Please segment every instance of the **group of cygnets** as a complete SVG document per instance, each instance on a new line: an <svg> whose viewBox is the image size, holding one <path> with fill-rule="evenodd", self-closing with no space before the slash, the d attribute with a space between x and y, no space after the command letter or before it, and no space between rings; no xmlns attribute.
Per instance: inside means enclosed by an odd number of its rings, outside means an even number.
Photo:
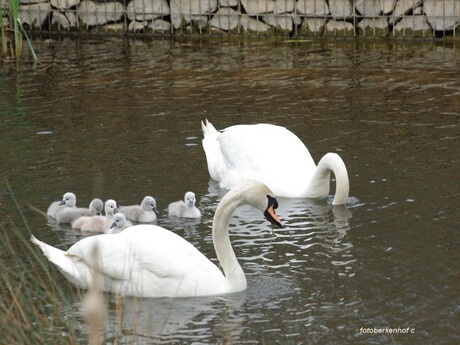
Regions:
<svg viewBox="0 0 460 345"><path fill-rule="evenodd" d="M88 208L76 207L76 194L68 192L63 195L62 200L51 203L47 211L47 216L55 219L57 223L67 223L71 224L72 228L87 232L92 232L113 234L118 233L135 223L152 223L156 221L158 211L155 199L151 196L145 196L140 205L121 206L117 207L116 201L112 199L106 200L105 205L101 199L96 198L91 201ZM195 206L196 198L194 192L188 191L185 195L183 200L173 202L168 205L168 217L191 218L201 218L201 211ZM104 209L104 215L101 213Z"/></svg>

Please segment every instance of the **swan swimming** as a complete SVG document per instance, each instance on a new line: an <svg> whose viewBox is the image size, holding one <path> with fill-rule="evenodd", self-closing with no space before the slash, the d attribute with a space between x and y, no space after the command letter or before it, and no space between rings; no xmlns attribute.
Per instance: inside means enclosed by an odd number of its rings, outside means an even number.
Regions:
<svg viewBox="0 0 460 345"><path fill-rule="evenodd" d="M299 198L320 198L325 199L329 194L331 170L334 174L336 182L336 190L332 205L339 205L348 203L349 187L349 181L346 167L340 156L335 153L328 153L322 157L317 166L306 147L298 137L284 127L269 124L237 125L226 128L220 133L209 121L205 120L201 124L204 137L202 143L206 156L208 170L211 178L219 183L220 188L228 189L246 180L257 180L266 184L278 197Z"/></svg>
<svg viewBox="0 0 460 345"><path fill-rule="evenodd" d="M196 200L195 194L191 191L187 191L184 196L184 200L180 200L175 202L170 203L168 206L168 215L182 218L200 218L201 214L200 210L195 206Z"/></svg>
<svg viewBox="0 0 460 345"><path fill-rule="evenodd" d="M76 197L74 193L68 192L63 195L63 197L61 201L55 201L51 203L47 210L47 215L53 218L56 218L56 214L66 208L75 208L76 206Z"/></svg>
<svg viewBox="0 0 460 345"><path fill-rule="evenodd" d="M83 216L76 219L72 222L72 228L81 230L81 231L105 233L109 228L112 222L113 215L117 212L117 208L116 201L112 199L106 201L104 208L105 212L105 216Z"/></svg>
<svg viewBox="0 0 460 345"><path fill-rule="evenodd" d="M149 196L145 196L140 205L122 206L119 207L118 210L125 215L126 219L136 222L145 223L153 222L157 219L156 214L158 211L156 205L156 201L153 197Z"/></svg>
<svg viewBox="0 0 460 345"><path fill-rule="evenodd" d="M57 223L71 223L76 219L83 216L92 216L101 215L102 211L104 207L103 201L97 198L90 201L89 208L67 207L56 213L56 219Z"/></svg>
<svg viewBox="0 0 460 345"><path fill-rule="evenodd" d="M231 216L237 207L248 204L262 211L267 220L276 226L281 226L281 222L275 212L278 204L270 189L260 182L251 181L231 189L222 199L217 207L212 226L212 235L215 251L223 272L190 243L175 233L155 225L143 224L128 228L116 235L98 235L84 238L65 251L58 249L38 240L33 235L30 240L41 248L44 254L63 274L66 278L78 287L88 289L93 281L92 268L98 265L103 281L103 290L125 295L144 297L182 297L203 296L236 292L245 290L247 286L246 278L231 245L228 226ZM99 255L92 255L96 247Z"/></svg>

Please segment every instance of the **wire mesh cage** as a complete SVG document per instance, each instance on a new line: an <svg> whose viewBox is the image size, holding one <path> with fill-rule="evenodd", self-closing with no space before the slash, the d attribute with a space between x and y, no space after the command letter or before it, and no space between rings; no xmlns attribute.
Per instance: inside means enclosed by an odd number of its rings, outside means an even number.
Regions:
<svg viewBox="0 0 460 345"><path fill-rule="evenodd" d="M433 37L456 36L460 26L460 0L1 0L2 16L2 25L7 26L11 21L10 3L16 1L19 6L18 16L23 25L32 31L65 33L73 32L124 33L171 35L246 35L302 37L413 37L429 38Z"/></svg>

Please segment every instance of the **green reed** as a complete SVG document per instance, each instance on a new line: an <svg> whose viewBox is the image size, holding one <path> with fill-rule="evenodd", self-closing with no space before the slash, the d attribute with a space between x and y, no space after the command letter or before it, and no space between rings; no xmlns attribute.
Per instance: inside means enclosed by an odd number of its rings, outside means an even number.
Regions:
<svg viewBox="0 0 460 345"><path fill-rule="evenodd" d="M21 59L23 47L23 35L28 45L34 61L37 61L37 57L31 41L30 40L20 20L19 11L20 0L8 0L7 3L8 7L4 13L4 9L0 5L0 35L2 42L2 58L8 58L8 42L9 38L8 32L12 38L12 45L15 46L10 48L10 57L19 60ZM5 28L4 23L4 14L8 15L9 19L9 26Z"/></svg>

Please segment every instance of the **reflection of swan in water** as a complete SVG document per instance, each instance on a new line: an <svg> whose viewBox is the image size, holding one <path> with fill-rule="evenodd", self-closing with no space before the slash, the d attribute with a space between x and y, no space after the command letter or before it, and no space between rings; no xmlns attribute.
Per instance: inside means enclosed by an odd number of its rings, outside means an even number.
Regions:
<svg viewBox="0 0 460 345"><path fill-rule="evenodd" d="M145 340L146 345L153 338L167 340L172 336L176 339L182 335L186 340L194 339L198 342L202 336L203 328L215 329L222 328L231 329L236 338L243 331L242 323L247 322L244 317L232 317L229 321L228 316L241 309L245 302L245 292L238 293L216 296L185 298L125 298L117 300L113 297L114 303L119 304L112 309L118 308L123 313L111 317L108 327L107 333L117 332L120 343L139 343L139 340ZM224 317L228 317L224 322L220 321ZM196 323L200 325L197 330Z"/></svg>
<svg viewBox="0 0 460 345"><path fill-rule="evenodd" d="M277 301L283 297L289 295L293 288L293 284L286 279L282 278L252 276L248 278L251 284L246 291L237 293L214 296L186 298L134 298L126 297L121 299L116 296L110 295L109 308L111 309L110 320L107 324L106 334L122 343L150 344L155 340L164 341L184 339L184 343L199 342L203 341L203 334L215 334L224 335L226 341L238 341L245 328L243 326L248 323L247 314L247 308L262 308L271 301Z"/></svg>

